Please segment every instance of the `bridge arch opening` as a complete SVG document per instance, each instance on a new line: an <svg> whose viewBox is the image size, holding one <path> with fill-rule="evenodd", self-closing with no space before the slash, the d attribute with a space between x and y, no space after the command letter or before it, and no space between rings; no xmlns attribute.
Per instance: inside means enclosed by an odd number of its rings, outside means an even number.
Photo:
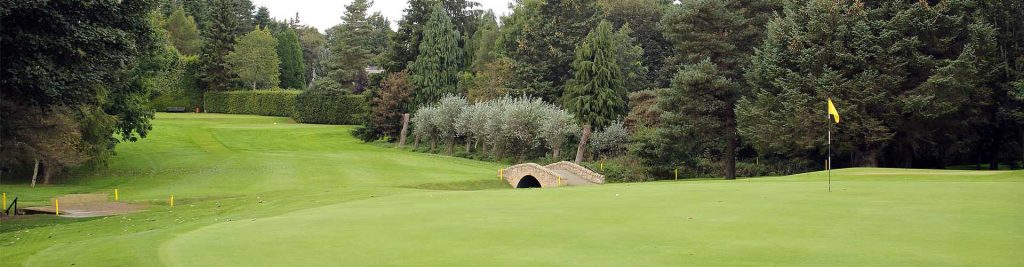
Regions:
<svg viewBox="0 0 1024 267"><path fill-rule="evenodd" d="M540 188L542 187L540 183L535 177L531 175L527 175L520 179L517 185L516 184L516 188Z"/></svg>

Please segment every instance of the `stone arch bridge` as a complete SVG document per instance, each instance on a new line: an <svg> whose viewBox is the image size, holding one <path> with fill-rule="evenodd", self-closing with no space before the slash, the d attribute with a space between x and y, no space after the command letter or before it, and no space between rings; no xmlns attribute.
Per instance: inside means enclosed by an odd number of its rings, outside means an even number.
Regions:
<svg viewBox="0 0 1024 267"><path fill-rule="evenodd" d="M569 186L603 184L605 181L604 176L572 162L562 161L544 166L534 163L527 163L515 165L506 168L501 171L502 178L514 188L549 187Z"/></svg>

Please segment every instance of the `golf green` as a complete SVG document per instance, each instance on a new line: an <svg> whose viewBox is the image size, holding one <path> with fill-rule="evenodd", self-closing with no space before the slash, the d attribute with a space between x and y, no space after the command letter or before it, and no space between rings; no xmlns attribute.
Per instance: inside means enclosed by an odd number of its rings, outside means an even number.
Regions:
<svg viewBox="0 0 1024 267"><path fill-rule="evenodd" d="M121 144L108 169L50 186L0 185L0 189L28 204L47 205L50 197L72 193L106 193L118 187L122 201L148 205L145 212L87 219L32 216L0 222L0 259L13 265L48 266L128 266L151 265L196 266L351 266L374 265L413 266L532 266L541 265L608 266L714 265L895 266L1011 266L1024 264L1024 171L954 171L864 168L833 170L832 192L827 192L825 173L734 180L675 181L545 189L510 189L495 177L500 164L411 152L362 143L348 135L353 127L295 124L284 118L211 114L158 114L151 137L136 143ZM173 193L176 205L170 208L166 200Z"/></svg>

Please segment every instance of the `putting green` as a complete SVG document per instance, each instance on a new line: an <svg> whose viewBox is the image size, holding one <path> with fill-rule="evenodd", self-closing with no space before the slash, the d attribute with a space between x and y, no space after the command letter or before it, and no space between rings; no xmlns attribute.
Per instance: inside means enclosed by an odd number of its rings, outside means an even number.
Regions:
<svg viewBox="0 0 1024 267"><path fill-rule="evenodd" d="M3 185L2 191L25 196L31 203L45 203L48 196L76 192L103 192L120 187L123 200L150 204L147 212L96 219L57 219L41 217L0 223L0 258L28 265L133 265L214 266L344 265L450 266L455 265L542 265L607 266L638 265L848 265L939 265L1004 266L1021 264L1019 249L1024 242L1024 172L983 172L861 168L833 171L833 192L827 193L824 173L753 179L663 182L549 189L513 190L498 182L494 172L500 165L442 156L407 152L359 143L348 135L352 127L293 124L282 118L202 114L158 114L152 138L120 146L109 170L59 186L30 189L22 185ZM166 207L166 195L175 194L176 207Z"/></svg>

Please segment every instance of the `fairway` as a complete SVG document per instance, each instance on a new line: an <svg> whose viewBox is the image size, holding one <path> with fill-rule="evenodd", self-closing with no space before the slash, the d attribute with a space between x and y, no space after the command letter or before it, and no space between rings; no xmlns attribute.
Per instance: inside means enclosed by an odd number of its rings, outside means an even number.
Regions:
<svg viewBox="0 0 1024 267"><path fill-rule="evenodd" d="M151 136L136 143L120 144L107 170L52 186L2 185L9 198L20 197L22 203L47 206L51 197L74 193L112 193L118 187L121 201L147 205L146 211L125 215L78 219L37 216L0 222L0 265L61 266L133 266L156 265L185 266L481 266L681 266L774 266L1021 266L1024 262L1024 171L960 171L863 168L833 170L831 193L826 191L825 172L734 180L673 181L541 189L511 189L495 176L500 164L430 154L416 153L361 142L350 136L351 126L296 124L285 118L240 115L158 113ZM175 207L168 207L169 195L175 195Z"/></svg>

